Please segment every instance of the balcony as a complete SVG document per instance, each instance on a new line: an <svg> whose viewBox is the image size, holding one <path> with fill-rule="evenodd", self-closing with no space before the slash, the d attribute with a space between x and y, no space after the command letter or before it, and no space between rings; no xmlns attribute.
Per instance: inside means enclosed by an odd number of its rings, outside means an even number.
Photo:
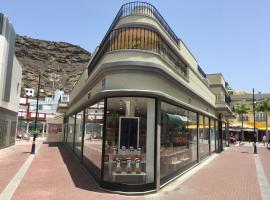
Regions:
<svg viewBox="0 0 270 200"><path fill-rule="evenodd" d="M216 107L217 111L218 111L226 115L228 114L232 114L232 111L230 106L231 100L230 96L226 94L215 94L216 98Z"/></svg>
<svg viewBox="0 0 270 200"><path fill-rule="evenodd" d="M89 74L93 71L101 56L102 56L107 52L109 52L126 49L141 50L151 52L159 55L165 61L177 72L186 79L188 79L188 69L186 65L173 51L166 43L159 34L159 33L151 29L139 27L122 27L124 28L113 29L107 37L107 39L103 46L100 47L99 55L95 56L89 66L88 74Z"/></svg>
<svg viewBox="0 0 270 200"><path fill-rule="evenodd" d="M179 45L179 40L178 38L164 19L160 14L155 7L148 3L142 2L132 2L122 5L122 6L119 11L109 28L102 41L96 54L92 60L88 67L88 76L92 72L100 59L106 52L108 50L108 46L111 45L112 40L109 39L112 38L117 38L118 32L123 32L123 28L122 30L119 29L113 30L118 21L123 17L133 15L142 15L150 17L158 21L159 23L164 29L168 34L172 40L173 41L178 45ZM178 65L177 60L177 59L179 59L174 57L176 56L171 53L165 53L168 58L168 61L169 60L177 66ZM161 50L162 46L166 47L164 51L170 51L168 45L162 45L161 39L159 35L158 37L160 42L158 42L154 45L160 46ZM148 32L154 35L158 35L155 31L151 30L147 30ZM186 69L182 69L183 73L187 75ZM149 44L149 41L145 40L148 45L152 45L153 44ZM133 44L134 40L132 42L128 42L130 45ZM133 39L133 38L132 34L128 37ZM120 41L117 41L117 44L120 44ZM137 47L136 47L136 49L142 49ZM144 39L148 39L145 36ZM140 44L142 44L142 41L140 41ZM131 49L129 45L128 49ZM147 44L144 46L147 47ZM154 38L150 38L151 40ZM114 46L113 49L115 50ZM184 68L186 68L185 65ZM135 44L134 47L136 46Z"/></svg>

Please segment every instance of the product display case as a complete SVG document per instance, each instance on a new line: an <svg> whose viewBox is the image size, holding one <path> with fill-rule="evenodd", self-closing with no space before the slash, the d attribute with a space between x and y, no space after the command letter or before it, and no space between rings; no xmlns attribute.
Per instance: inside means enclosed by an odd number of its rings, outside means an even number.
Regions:
<svg viewBox="0 0 270 200"><path fill-rule="evenodd" d="M124 183L138 183L145 182L146 175L145 170L145 155L140 147L139 146L136 150L135 148L131 146L127 149L125 145L120 148L114 147L110 150L106 152L111 152L107 155L106 156L107 160L105 164L107 164L108 172L108 176L111 177L111 181L115 182Z"/></svg>

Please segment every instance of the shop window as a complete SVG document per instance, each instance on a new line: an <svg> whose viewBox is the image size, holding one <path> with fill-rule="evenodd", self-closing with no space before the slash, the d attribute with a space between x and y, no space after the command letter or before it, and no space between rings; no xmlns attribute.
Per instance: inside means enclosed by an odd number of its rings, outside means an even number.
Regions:
<svg viewBox="0 0 270 200"><path fill-rule="evenodd" d="M197 117L196 113L162 102L161 105L161 133L160 160L160 175L161 179L168 176L185 169L193 163L196 163L197 159Z"/></svg>
<svg viewBox="0 0 270 200"><path fill-rule="evenodd" d="M76 114L76 122L75 131L74 150L76 154L80 157L81 155L81 148L83 132L83 111L82 111Z"/></svg>
<svg viewBox="0 0 270 200"><path fill-rule="evenodd" d="M201 115L199 117L199 153L200 159L202 159L209 155L209 118Z"/></svg>
<svg viewBox="0 0 270 200"><path fill-rule="evenodd" d="M216 136L215 132L216 134L215 127L215 121L214 119L210 119L210 138L211 152L215 152L215 134Z"/></svg>
<svg viewBox="0 0 270 200"><path fill-rule="evenodd" d="M215 124L215 146L216 152L219 148L219 131L218 122L216 119Z"/></svg>
<svg viewBox="0 0 270 200"><path fill-rule="evenodd" d="M75 119L75 115L73 115L69 117L68 120L68 126L67 139L67 143L71 149L73 149L73 145L74 133L74 127Z"/></svg>
<svg viewBox="0 0 270 200"><path fill-rule="evenodd" d="M86 166L94 173L100 178L100 174L102 159L102 149L103 133L104 111L104 100L102 100L86 108L85 113L85 129L84 144L84 148L83 153L84 157L83 161Z"/></svg>
<svg viewBox="0 0 270 200"><path fill-rule="evenodd" d="M105 150L104 165L104 179L105 181L129 184L137 184L154 183L154 167L155 121L155 100L150 98L124 97L118 98L108 98L107 101L106 126Z"/></svg>

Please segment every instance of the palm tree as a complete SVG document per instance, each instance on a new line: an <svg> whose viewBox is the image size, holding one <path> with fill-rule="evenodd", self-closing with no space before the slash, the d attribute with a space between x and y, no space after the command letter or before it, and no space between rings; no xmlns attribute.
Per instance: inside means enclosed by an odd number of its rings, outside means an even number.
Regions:
<svg viewBox="0 0 270 200"><path fill-rule="evenodd" d="M234 109L236 113L240 116L241 116L241 120L242 124L241 129L241 136L239 136L239 138L243 136L243 127L244 115L248 113L250 111L250 107L248 106L249 105L243 102L239 103L238 102L235 106L235 109Z"/></svg>
<svg viewBox="0 0 270 200"><path fill-rule="evenodd" d="M259 112L261 112L265 113L266 119L265 117L266 122L265 120L266 124L266 130L265 134L266 132L267 142L269 137L268 132L268 122L267 124L268 118L268 114L270 111L270 101L269 99L265 99L265 100L258 102L256 106L256 110Z"/></svg>

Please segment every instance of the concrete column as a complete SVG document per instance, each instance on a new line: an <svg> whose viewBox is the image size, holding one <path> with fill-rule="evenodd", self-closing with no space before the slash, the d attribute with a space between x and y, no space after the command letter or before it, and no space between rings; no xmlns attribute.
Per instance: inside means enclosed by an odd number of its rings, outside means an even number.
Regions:
<svg viewBox="0 0 270 200"><path fill-rule="evenodd" d="M149 183L154 182L154 175L155 177L154 170L154 164L155 158L154 160L155 152L155 139L154 141L155 135L155 100L153 99L147 99L147 125L146 144L146 181Z"/></svg>

